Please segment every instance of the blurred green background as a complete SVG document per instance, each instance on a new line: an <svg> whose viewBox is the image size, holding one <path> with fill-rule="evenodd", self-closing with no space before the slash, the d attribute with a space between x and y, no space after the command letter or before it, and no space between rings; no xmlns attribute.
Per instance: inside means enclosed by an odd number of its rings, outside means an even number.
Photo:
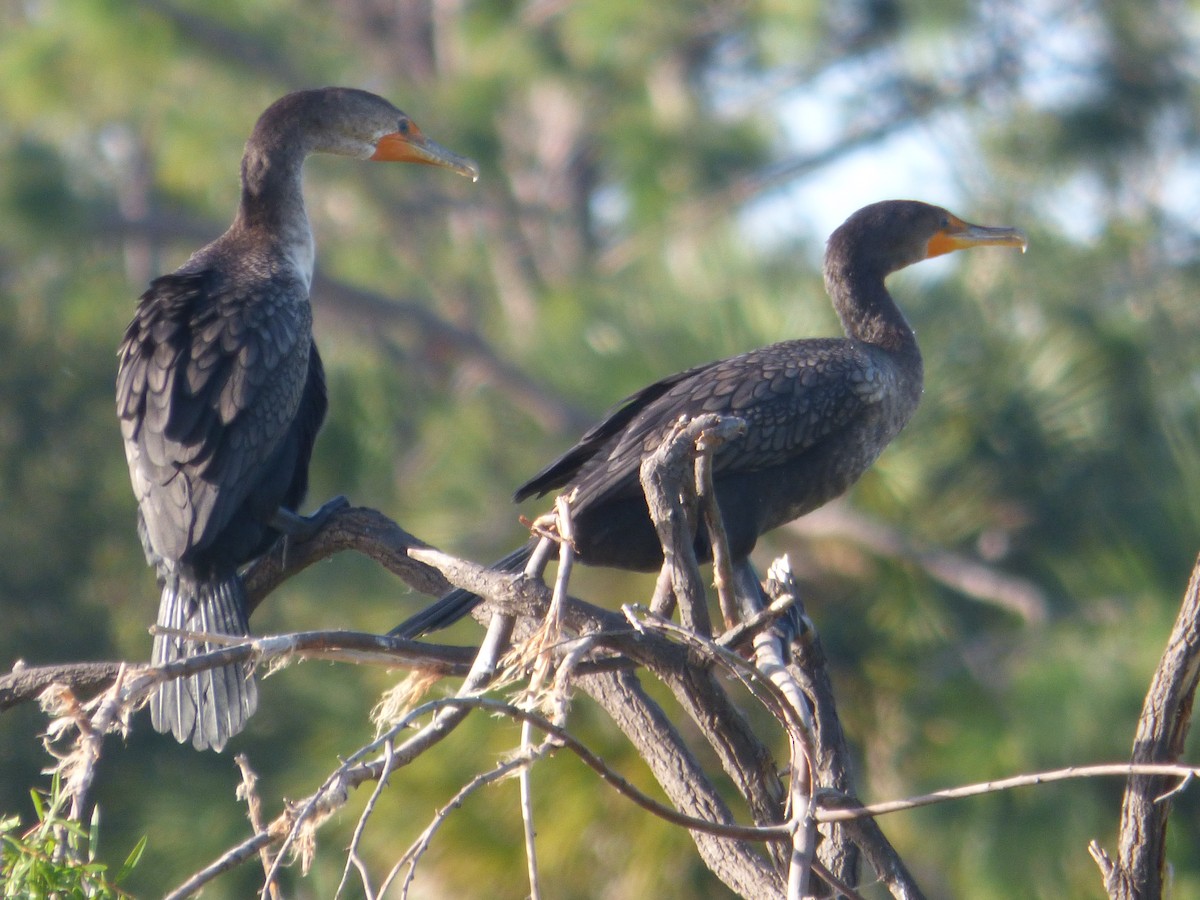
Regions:
<svg viewBox="0 0 1200 900"><path fill-rule="evenodd" d="M790 551L827 648L864 798L876 800L1041 768L1127 759L1136 716L1200 544L1200 364L1200 219L1200 4L1183 0L848 0L688 0L667 4L628 0L305 0L16 0L0 6L0 617L0 664L147 657L158 591L141 555L112 397L116 345L146 282L222 231L235 209L240 149L258 113L285 91L331 83L371 88L399 104L434 138L482 164L477 186L436 170L312 158L306 192L318 242L317 335L330 377L331 415L314 457L312 505L342 492L446 550L486 562L523 539L509 494L615 400L666 373L786 337L837 333L818 273L825 235L861 204L903 195L938 203L973 221L1027 228L1029 254L981 250L911 269L890 282L927 354L926 398L912 423L841 507L761 542L758 560ZM370 733L368 711L398 674L308 662L265 680L258 715L224 755L198 754L152 732L142 712L126 742L109 739L94 793L103 813L101 854L116 864L143 833L150 845L129 887L140 896L160 895L248 833L231 752L245 752L261 775L267 815L308 792ZM1101 896L1089 839L1114 849L1121 783L1065 783L890 816L882 824L932 896L985 898ZM689 838L622 801L566 756L536 771L544 886L554 898L727 897L697 860ZM413 897L525 897L515 782L473 797L438 836L418 876ZM434 753L392 778L363 846L376 883L455 788L516 743L516 729L477 717ZM341 627L385 631L426 600L361 560L346 557L309 570L280 589L254 617L256 632ZM0 716L0 810L30 815L29 787L45 783L40 713L27 707ZM1175 897L1200 895L1200 811L1194 789L1176 800L1170 850ZM331 897L363 794L323 832L313 875L287 874L290 897ZM572 727L643 787L651 780L600 713L580 701ZM584 571L575 590L602 603L648 596L645 578ZM251 864L215 883L205 897L250 897L262 873Z"/></svg>

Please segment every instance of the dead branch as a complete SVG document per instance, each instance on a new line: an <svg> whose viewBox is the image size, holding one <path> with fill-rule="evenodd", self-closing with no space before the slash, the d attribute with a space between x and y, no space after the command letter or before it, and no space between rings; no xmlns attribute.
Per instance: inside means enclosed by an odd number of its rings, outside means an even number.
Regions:
<svg viewBox="0 0 1200 900"><path fill-rule="evenodd" d="M722 753L722 762L752 803L757 821L775 823L782 818L781 791L772 760L737 708L708 672L696 673L685 650L649 635L634 635L619 616L568 597L563 604L563 625L579 633L591 635L602 645L648 667L668 685ZM732 814L664 711L642 689L635 676L627 672L581 674L576 683L608 712L645 760L676 808L698 821L732 823ZM483 616L490 609L505 609L523 616L548 609L550 590L540 580L501 574L427 550L414 550L412 555L442 570L452 582L484 597ZM749 847L712 838L704 832L692 831L698 847L709 868L743 896L767 896L780 893L783 884L770 865Z"/></svg>
<svg viewBox="0 0 1200 900"><path fill-rule="evenodd" d="M617 672L580 676L578 685L603 707L646 763L674 806L694 818L712 822L729 823L733 821L732 814L669 718L647 694L633 672ZM706 831L693 829L692 837L706 866L742 897L778 897L783 891L783 882L772 866L744 843L718 839Z"/></svg>
<svg viewBox="0 0 1200 900"><path fill-rule="evenodd" d="M449 802L439 809L430 824L396 862L381 886L382 894L394 880L401 868L407 868L401 887L401 899L406 898L415 875L418 862L431 843L436 833L447 820L452 812L460 808L467 798L483 787L509 777L514 771L527 764L528 759L519 758L503 761L490 771L478 774L456 792Z"/></svg>
<svg viewBox="0 0 1200 900"><path fill-rule="evenodd" d="M785 725L789 741L790 776L789 781L789 805L796 827L792 835L791 854L788 867L788 900L800 900L809 894L809 884L817 849L817 832L813 809L813 794L817 785L812 767L813 756L812 739L814 731L812 712L786 657L784 648L789 644L780 625L781 620L776 620L771 626L755 635L753 640L756 666L776 688L793 715L781 720ZM756 583L755 594L747 596L747 603L753 602L761 609ZM801 727L790 726L792 719L798 719Z"/></svg>
<svg viewBox="0 0 1200 900"><path fill-rule="evenodd" d="M350 757L308 798L288 805L287 809L264 829L191 877L168 895L169 900L180 900L193 894L220 874L249 859L271 844L282 843L276 858L276 867L290 845L287 837L306 824L319 824L345 803L350 791L364 784L378 781L389 773L412 761L418 754L387 753L385 759L361 762L374 751L390 743L416 720L430 713L434 714L433 723L450 710L468 714L473 708L501 714L520 722L528 722L554 739L555 746L569 750L600 775L604 781L641 807L674 824L729 839L758 841L776 839L787 834L787 825L768 828L739 825L690 816L664 805L645 795L612 769L567 731L539 714L501 701L475 696L457 696L427 702L416 708L392 726L386 734L362 748ZM272 868L268 880L275 875L277 868ZM601 677L609 677L614 673L604 673Z"/></svg>
<svg viewBox="0 0 1200 900"><path fill-rule="evenodd" d="M813 775L820 786L813 797L819 807L812 813L825 840L818 846L818 859L840 880L853 885L858 883L858 863L861 851L881 881L898 900L923 900L924 895L898 853L873 818L839 823L822 822L820 806L823 797L832 793L846 799L853 794L850 751L837 712L822 645L817 630L805 613L793 572L787 557L772 562L765 587L775 609L786 601L791 628L789 673L796 679L812 708Z"/></svg>
<svg viewBox="0 0 1200 900"><path fill-rule="evenodd" d="M407 552L413 548L424 548L430 546L404 530L378 511L368 508L347 506L333 513L318 531L308 541L286 540L278 542L273 550L252 564L243 575L251 613L281 583L313 564L344 550L354 550L373 560L418 592L435 596L445 593L451 587L437 571L411 557Z"/></svg>
<svg viewBox="0 0 1200 900"><path fill-rule="evenodd" d="M394 725L382 736L350 756L307 801L292 806L282 846L274 862L277 868L285 852L294 842L314 840L315 831L331 812L343 804L350 790L367 781L383 781L395 769L407 764L446 737L463 721L469 711L467 706L449 707L439 710L428 725L394 749L393 740L416 716L412 713ZM467 698L484 688L494 677L499 661L511 635L512 618L504 615L496 615L493 619L486 636L459 691L458 699ZM365 765L358 765L359 761L381 746L385 748L384 758Z"/></svg>
<svg viewBox="0 0 1200 900"><path fill-rule="evenodd" d="M342 631L318 631L294 633L261 638L239 639L218 635L207 636L211 643L230 642L231 646L161 666L130 666L131 671L143 674L157 670L154 683L234 662L292 654L300 657L418 669L445 676L464 675L475 655L471 648L420 643L376 634ZM97 690L110 688L122 666L131 664L113 662L97 662L31 667L18 663L8 675L0 676L0 712L39 698L47 688L56 685L69 689L81 699L94 695Z"/></svg>
<svg viewBox="0 0 1200 900"><path fill-rule="evenodd" d="M715 428L721 420L720 416L712 414L691 419L683 418L676 422L658 449L642 461L640 476L650 515L662 546L664 579L669 574L671 586L680 608L681 620L685 628L705 636L711 635L706 593L700 574L694 546L697 521L697 505L695 485L691 482L698 439L703 432Z"/></svg>
<svg viewBox="0 0 1200 900"><path fill-rule="evenodd" d="M950 788L910 798L865 805L845 805L845 799L827 795L822 799L822 807L816 814L818 821L835 822L878 816L944 802L1024 787L1075 779L1103 777L1155 777L1159 779L1176 778L1183 783L1200 775L1200 768L1177 764L1149 764L1119 763L1069 767L1060 769L1019 775L1008 778Z"/></svg>
<svg viewBox="0 0 1200 900"><path fill-rule="evenodd" d="M248 818L254 831L258 833L265 829L262 813L262 802L257 790L258 777L251 767L248 758L243 754L238 754L233 758L242 775L242 783L238 790L238 797L246 801ZM278 882L269 875L275 864L267 847L262 847L259 853L266 879L264 889L270 896L270 900L281 900L282 896Z"/></svg>
<svg viewBox="0 0 1200 900"><path fill-rule="evenodd" d="M819 642L804 615L791 577L773 572L773 603L763 610L757 580L749 568L730 567L707 467L713 437L737 424L710 417L683 424L642 473L664 552L662 578L681 601L682 626L649 616L633 627L620 615L568 596L569 552L552 593L534 563L521 576L500 573L439 553L370 509L340 509L310 541L282 543L245 574L254 605L290 576L344 548L362 552L420 591L437 595L455 584L485 597L476 614L490 625L481 649L442 647L375 635L323 631L234 641L218 650L162 666L130 666L119 681L113 663L32 668L19 665L0 681L0 708L22 702L63 678L82 692L108 684L110 693L85 706L67 695L88 761L99 757L99 740L162 681L237 660L264 662L298 656L405 667L467 678L457 696L420 705L342 762L309 798L289 805L268 825L253 813L254 835L178 887L169 897L188 897L226 870L261 854L268 861L263 897L275 890L278 869L290 855L310 859L317 830L357 787L374 782L373 796L358 821L342 880L357 866L367 896L378 896L356 851L386 779L448 736L473 709L485 709L523 723L523 755L510 765L521 770L561 746L574 754L624 796L666 821L689 829L706 866L742 897L780 896L799 897L811 894L810 872L853 897L857 844L895 897L919 899L921 892L872 819L888 812L1049 781L1117 774L1131 776L1125 815L1142 803L1131 849L1161 865L1161 843L1170 797L1166 777L1182 779L1177 792L1200 770L1178 765L1142 764L1138 757L1177 759L1186 733L1200 660L1200 560L1143 716L1133 764L1066 769L961 787L891 803L863 805L853 799L844 737L837 719ZM569 702L569 683L592 696L611 716L650 767L674 808L642 795L569 733L563 721ZM698 727L749 808L754 824L741 825L673 722L643 688L634 665L660 678ZM502 662L514 631L525 641L549 608L568 634L539 642L534 691L551 685L554 719L479 694L528 674L529 661ZM781 785L773 756L716 676L718 667L739 676L778 721L791 742L791 790ZM707 599L694 551L697 522L707 523L727 619L735 609L743 621L714 641L709 634ZM402 864L410 866L404 890L444 811L385 879L389 885ZM1115 863L1097 850L1110 890L1126 864L1127 835L1123 829L1121 862ZM728 648L751 644L756 648L756 668ZM812 828L833 826L820 859ZM531 729L547 737L535 748ZM432 718L415 732L409 730L425 715Z"/></svg>
<svg viewBox="0 0 1200 900"><path fill-rule="evenodd" d="M1146 696L1134 741L1132 759L1133 764L1174 763L1183 753L1200 672L1200 558L1195 564L1174 626ZM1094 843L1090 849L1102 871L1106 891L1113 900L1147 900L1161 896L1166 862L1166 829L1172 801L1163 777L1131 777L1126 788L1122 808L1119 857L1115 862Z"/></svg>
<svg viewBox="0 0 1200 900"><path fill-rule="evenodd" d="M122 666L121 662L92 662L57 664L42 666L29 666L19 659L9 674L0 677L0 712L36 699L50 684L68 685L80 700L87 700L111 686Z"/></svg>
<svg viewBox="0 0 1200 900"><path fill-rule="evenodd" d="M660 584L669 581L679 602L684 629L698 636L711 635L706 596L694 548L698 515L696 457L713 453L718 446L741 431L745 423L734 417L704 415L679 422L660 447L642 466L641 478L650 513L662 545L664 561ZM662 655L634 655L638 662L660 678L700 729L760 824L782 820L785 795L773 756L711 672L696 664L688 652L682 666L664 665ZM779 847L767 847L777 868L785 863Z"/></svg>

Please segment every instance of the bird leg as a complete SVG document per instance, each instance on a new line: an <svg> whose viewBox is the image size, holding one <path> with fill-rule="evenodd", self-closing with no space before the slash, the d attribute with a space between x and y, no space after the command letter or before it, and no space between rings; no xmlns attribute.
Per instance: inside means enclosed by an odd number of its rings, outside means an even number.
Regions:
<svg viewBox="0 0 1200 900"><path fill-rule="evenodd" d="M349 506L349 501L345 496L339 495L324 504L310 516L304 516L283 507L278 508L268 522L269 526L280 533L285 539L290 538L302 542L311 539L325 524L334 513Z"/></svg>
<svg viewBox="0 0 1200 900"><path fill-rule="evenodd" d="M303 516L282 506L277 509L268 522L269 526L281 533L277 545L280 549L282 566L286 567L289 547L292 541L303 542L310 540L326 523L334 513L349 506L349 500L343 495L338 495L324 504L310 516Z"/></svg>

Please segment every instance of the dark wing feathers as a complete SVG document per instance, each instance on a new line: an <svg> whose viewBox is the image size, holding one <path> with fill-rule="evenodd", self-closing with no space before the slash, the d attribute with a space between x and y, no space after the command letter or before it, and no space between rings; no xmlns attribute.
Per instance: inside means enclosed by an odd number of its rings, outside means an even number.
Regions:
<svg viewBox="0 0 1200 900"><path fill-rule="evenodd" d="M201 545L222 529L244 498L274 446L282 440L300 402L311 343L311 313L307 303L295 303L298 281L280 279L256 285L252 297L229 290L219 272L206 270L157 278L140 300L137 313L127 329L119 353L117 404L136 492L152 542L159 553L170 559Z"/></svg>
<svg viewBox="0 0 1200 900"><path fill-rule="evenodd" d="M540 496L566 485L589 460L626 428L633 419L676 385L717 364L714 363L690 369L663 379L642 389L619 402L595 425L586 431L577 444L517 489L513 496L517 503L531 496Z"/></svg>
<svg viewBox="0 0 1200 900"><path fill-rule="evenodd" d="M599 501L637 492L640 463L646 454L653 451L680 417L707 413L738 415L747 421L747 434L725 445L714 457L714 472L763 469L782 464L849 424L865 407L882 398L884 373L874 363L869 347L843 338L783 342L696 368L660 381L635 395L586 433L580 442L517 491L517 499L569 486L575 491L575 509L582 510Z"/></svg>

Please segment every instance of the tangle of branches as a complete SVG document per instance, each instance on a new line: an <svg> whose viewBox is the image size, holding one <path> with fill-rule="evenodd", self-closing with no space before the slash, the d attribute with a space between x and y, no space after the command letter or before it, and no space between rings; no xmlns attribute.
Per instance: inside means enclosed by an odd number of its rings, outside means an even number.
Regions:
<svg viewBox="0 0 1200 900"><path fill-rule="evenodd" d="M343 757L305 799L287 803L269 820L249 760L238 758L252 833L179 884L168 897L191 897L227 870L257 860L263 871L261 897L278 898L280 866L311 863L321 827L359 787L371 790L348 847L339 894L356 877L366 897L406 896L434 835L469 796L505 777L519 776L531 897L542 896L534 837L535 793L527 773L549 755L571 753L625 800L689 832L703 863L739 896L801 898L819 893L857 898L864 862L894 898L920 898L922 892L875 818L927 804L1072 778L1116 776L1128 778L1117 856L1091 845L1110 898L1160 896L1165 832L1172 797L1199 771L1179 763L1200 667L1200 562L1193 574L1174 631L1146 699L1131 763L1075 767L948 789L920 797L864 805L855 795L850 761L816 630L806 616L786 558L773 564L764 583L748 566L731 566L708 467L712 451L740 427L738 420L706 415L681 423L643 467L642 481L666 558L654 596L645 605L626 603L618 613L570 596L571 542L545 538L524 574L505 575L436 551L370 508L342 508L311 539L264 558L245 574L252 605L312 563L348 548L365 554L413 588L435 596L456 585L484 597L475 614L487 628L479 648L451 647L354 632L313 632L236 640L219 650L168 664L80 663L18 668L0 679L0 711L37 698L51 717L48 741L72 801L72 816L83 822L107 734L128 729L131 716L163 681L234 660L250 659L260 666L302 657L409 670L410 676L376 708L377 737ZM468 779L380 878L359 853L386 782L434 748L474 712L522 724L520 743L495 766ZM570 712L581 701L602 707L652 772L670 803L645 795L572 733ZM714 548L714 579L724 630L713 633L707 591L691 550L696 528L707 528ZM733 681L770 714L773 734L755 728L726 686ZM684 730L642 684L649 677L665 685L692 726ZM705 771L684 733L701 733L723 771ZM422 700L429 686L445 676L463 679L449 698ZM558 502L556 533L570 538L570 504ZM734 818L727 786L732 785L751 820ZM558 574L551 587L542 578L547 561L558 555ZM771 751L786 746L786 760Z"/></svg>

